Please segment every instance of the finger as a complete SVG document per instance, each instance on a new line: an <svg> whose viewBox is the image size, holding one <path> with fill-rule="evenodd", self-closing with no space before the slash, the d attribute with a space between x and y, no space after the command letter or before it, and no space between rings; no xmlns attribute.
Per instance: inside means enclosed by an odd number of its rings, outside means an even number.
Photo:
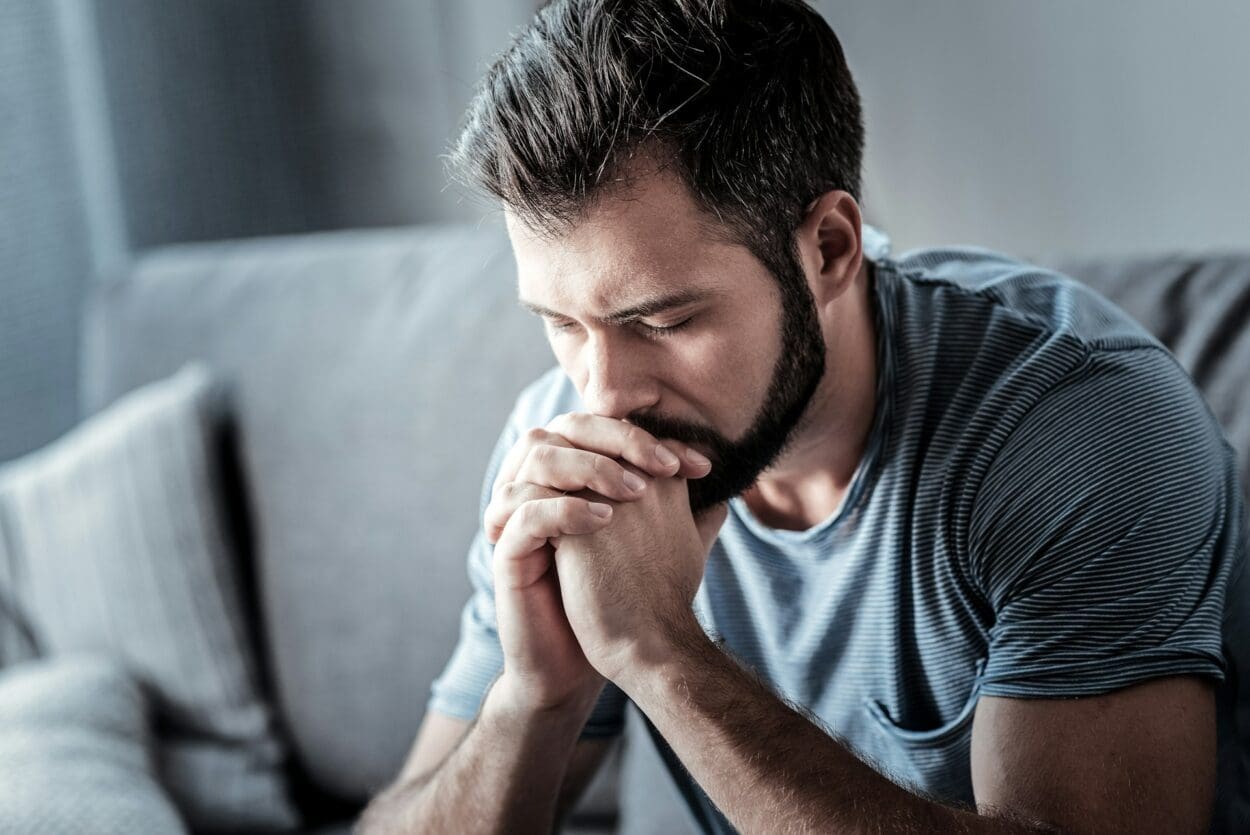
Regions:
<svg viewBox="0 0 1250 835"><path fill-rule="evenodd" d="M483 529L488 541L493 544L497 542L508 520L518 507L527 501L559 497L565 494L561 490L521 481L502 483L495 492L483 515Z"/></svg>
<svg viewBox="0 0 1250 835"><path fill-rule="evenodd" d="M521 437L505 457L496 476L495 482L492 486L492 495L503 484L517 480L517 474L522 464L533 448L542 445L550 445L568 447L574 446L568 440L543 428L532 428Z"/></svg>
<svg viewBox="0 0 1250 835"><path fill-rule="evenodd" d="M589 489L605 497L619 501L629 501L639 498L646 487L647 479L613 459L598 453L579 449L547 445L533 447L518 471L516 480L567 491Z"/></svg>
<svg viewBox="0 0 1250 835"><path fill-rule="evenodd" d="M525 502L511 515L495 547L495 559L517 559L545 546L551 537L592 533L605 526L612 517L611 505L568 496ZM601 516L602 510L596 511L596 507L608 511Z"/></svg>
<svg viewBox="0 0 1250 835"><path fill-rule="evenodd" d="M641 428L623 420L581 412L570 412L556 417L546 426L549 431L571 442L573 446L623 460L656 477L680 475L685 478L699 478L711 471L711 465L707 458L691 447L676 440L667 439L662 442Z"/></svg>
<svg viewBox="0 0 1250 835"><path fill-rule="evenodd" d="M512 589L517 590L529 587L540 580L554 565L554 548L550 546L543 546L523 555L504 559L496 551L492 567L497 596L502 589Z"/></svg>

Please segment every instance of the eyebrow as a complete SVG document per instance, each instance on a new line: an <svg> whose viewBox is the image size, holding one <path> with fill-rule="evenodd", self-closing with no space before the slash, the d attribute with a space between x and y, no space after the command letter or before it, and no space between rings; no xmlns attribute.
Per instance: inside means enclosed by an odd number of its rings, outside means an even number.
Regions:
<svg viewBox="0 0 1250 835"><path fill-rule="evenodd" d="M704 300L712 294L707 290L691 289L642 300L641 302L598 318L603 322L611 324L625 324L640 318L654 315L676 307ZM533 302L523 299L519 299L521 306L538 315L550 318L569 318L564 315Z"/></svg>

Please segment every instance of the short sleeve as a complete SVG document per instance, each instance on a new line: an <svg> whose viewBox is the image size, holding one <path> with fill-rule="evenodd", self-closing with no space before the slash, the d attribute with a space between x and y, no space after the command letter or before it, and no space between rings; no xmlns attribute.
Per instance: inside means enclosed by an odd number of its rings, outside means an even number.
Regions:
<svg viewBox="0 0 1250 835"><path fill-rule="evenodd" d="M497 630L493 591L493 574L491 564L493 549L479 526L470 546L467 558L467 567L472 589L471 595L461 613L459 639L451 657L440 676L433 682L428 708L448 716L470 721L476 718L487 691L503 670L503 654ZM612 684L607 683L582 732L582 738L618 736L624 728L625 695ZM509 420L492 453L483 484L478 516L480 521L489 502L494 480L508 452L529 426L523 426L519 408Z"/></svg>
<svg viewBox="0 0 1250 835"><path fill-rule="evenodd" d="M993 614L982 694L1041 698L1099 694L1155 677L1189 674L1223 679L1222 625L1226 585L1241 555L1242 508L1233 453L1190 379L1169 354L1155 347L1093 354L1031 408L996 453L976 493L969 526L968 548L971 574Z"/></svg>

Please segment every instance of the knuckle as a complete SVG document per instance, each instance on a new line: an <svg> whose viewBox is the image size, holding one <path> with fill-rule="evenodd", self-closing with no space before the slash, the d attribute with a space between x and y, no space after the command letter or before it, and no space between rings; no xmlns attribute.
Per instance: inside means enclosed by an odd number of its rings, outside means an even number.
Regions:
<svg viewBox="0 0 1250 835"><path fill-rule="evenodd" d="M531 452L530 456L534 464L547 465L552 461L555 452L555 448L549 445L544 444L534 448Z"/></svg>
<svg viewBox="0 0 1250 835"><path fill-rule="evenodd" d="M592 455L591 462L591 467L592 475L597 476L607 476L610 472L609 465L613 463L603 456L597 455Z"/></svg>
<svg viewBox="0 0 1250 835"><path fill-rule="evenodd" d="M574 425L574 413L567 412L558 415L551 420L547 425L548 430L557 434L562 434Z"/></svg>
<svg viewBox="0 0 1250 835"><path fill-rule="evenodd" d="M536 529L541 522L541 516L540 509L536 502L529 501L520 505L514 515L514 517L523 530L532 531Z"/></svg>
<svg viewBox="0 0 1250 835"><path fill-rule="evenodd" d="M524 481L528 480L533 470L542 464L545 446L534 446L528 450L519 468L516 477L517 480Z"/></svg>
<svg viewBox="0 0 1250 835"><path fill-rule="evenodd" d="M545 441L549 434L546 430L540 427L534 427L527 430L523 436L525 441L531 445L539 444Z"/></svg>
<svg viewBox="0 0 1250 835"><path fill-rule="evenodd" d="M648 440L649 436L644 430L632 424L628 424L625 435L626 440L630 445L640 447Z"/></svg>

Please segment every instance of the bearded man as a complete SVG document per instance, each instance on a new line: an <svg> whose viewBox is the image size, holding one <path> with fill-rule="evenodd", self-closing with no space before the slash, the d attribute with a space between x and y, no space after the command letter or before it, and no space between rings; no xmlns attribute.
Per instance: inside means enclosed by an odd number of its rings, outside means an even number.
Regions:
<svg viewBox="0 0 1250 835"><path fill-rule="evenodd" d="M1232 722L1233 700L1215 695L1235 677L1221 649L1225 591L1241 560L1240 505L1233 455L1191 381L1157 340L1104 299L1069 279L981 249L934 249L892 256L885 236L861 221L863 131L859 98L836 35L800 0L558 0L544 7L483 79L452 158L462 173L501 201L517 264L520 302L542 317L558 366L523 392L495 450L482 493L483 528L468 554L474 593L464 611L460 643L434 690L405 771L365 812L363 831L550 832L593 774L631 701L640 709L697 823L705 832L1191 832L1234 828L1248 791Z"/></svg>

